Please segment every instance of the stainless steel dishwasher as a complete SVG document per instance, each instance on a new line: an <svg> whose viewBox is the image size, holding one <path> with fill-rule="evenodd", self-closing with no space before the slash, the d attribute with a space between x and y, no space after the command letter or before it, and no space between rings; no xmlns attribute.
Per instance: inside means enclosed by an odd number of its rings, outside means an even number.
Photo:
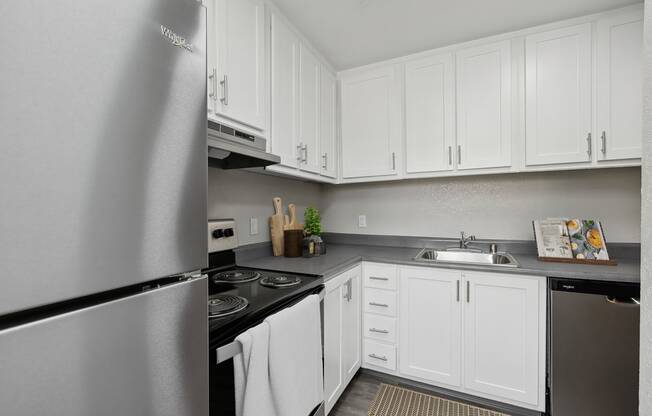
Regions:
<svg viewBox="0 0 652 416"><path fill-rule="evenodd" d="M550 395L549 416L616 415L623 416L638 415L639 323L639 307L640 285L634 284L562 279L550 279L549 362L549 381Z"/></svg>

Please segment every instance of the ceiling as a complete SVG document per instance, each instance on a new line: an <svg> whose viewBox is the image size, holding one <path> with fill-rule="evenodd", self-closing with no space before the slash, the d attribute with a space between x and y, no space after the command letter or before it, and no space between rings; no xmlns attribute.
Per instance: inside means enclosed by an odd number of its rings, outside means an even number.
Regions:
<svg viewBox="0 0 652 416"><path fill-rule="evenodd" d="M641 2L640 0L273 0L278 7L331 63L340 70L438 47L588 14Z"/></svg>

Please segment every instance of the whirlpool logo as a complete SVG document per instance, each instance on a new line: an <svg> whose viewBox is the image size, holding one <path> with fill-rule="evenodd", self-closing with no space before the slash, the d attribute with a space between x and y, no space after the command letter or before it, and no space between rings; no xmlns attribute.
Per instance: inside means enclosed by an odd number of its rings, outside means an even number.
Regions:
<svg viewBox="0 0 652 416"><path fill-rule="evenodd" d="M188 43L185 38L180 36L170 29L164 26L165 25L160 25L161 33L164 37L170 41L174 46L181 47L191 52L193 51L192 44Z"/></svg>

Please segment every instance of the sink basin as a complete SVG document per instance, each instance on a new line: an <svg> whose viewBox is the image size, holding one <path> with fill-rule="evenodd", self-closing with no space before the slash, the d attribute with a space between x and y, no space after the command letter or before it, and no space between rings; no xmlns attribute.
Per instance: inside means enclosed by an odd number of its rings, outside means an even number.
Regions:
<svg viewBox="0 0 652 416"><path fill-rule="evenodd" d="M469 264L486 265L506 267L519 267L518 263L514 257L508 253L498 253L494 254L468 250L439 250L426 248L420 251L414 259L420 261L439 263L448 263Z"/></svg>

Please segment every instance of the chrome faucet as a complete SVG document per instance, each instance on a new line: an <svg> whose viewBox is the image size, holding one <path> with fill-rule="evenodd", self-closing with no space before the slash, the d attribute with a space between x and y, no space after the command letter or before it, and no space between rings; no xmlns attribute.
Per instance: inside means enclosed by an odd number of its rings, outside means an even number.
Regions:
<svg viewBox="0 0 652 416"><path fill-rule="evenodd" d="M476 238L474 235L466 236L465 232L461 230L461 235L460 239L459 244L460 249L468 249L468 247L469 243L476 240Z"/></svg>

